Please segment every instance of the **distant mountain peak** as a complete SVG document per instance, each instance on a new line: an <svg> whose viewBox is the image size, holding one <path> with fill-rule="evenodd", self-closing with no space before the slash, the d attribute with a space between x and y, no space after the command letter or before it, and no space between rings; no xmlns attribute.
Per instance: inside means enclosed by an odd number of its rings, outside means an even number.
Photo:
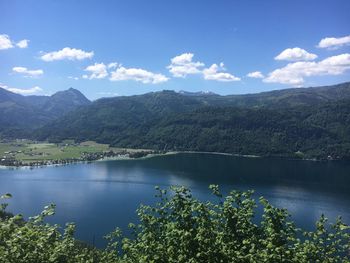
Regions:
<svg viewBox="0 0 350 263"><path fill-rule="evenodd" d="M57 92L52 95L53 96L57 94L71 93L75 93L80 95L80 94L85 97L79 90L71 87L69 89L60 91Z"/></svg>
<svg viewBox="0 0 350 263"><path fill-rule="evenodd" d="M65 91L77 93L81 94L83 93L79 91L79 90L72 87L71 87L67 90L65 90Z"/></svg>

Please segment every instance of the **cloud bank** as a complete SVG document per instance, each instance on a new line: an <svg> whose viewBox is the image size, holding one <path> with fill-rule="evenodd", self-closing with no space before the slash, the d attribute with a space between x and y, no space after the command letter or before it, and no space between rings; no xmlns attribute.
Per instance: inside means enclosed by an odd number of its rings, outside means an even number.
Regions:
<svg viewBox="0 0 350 263"><path fill-rule="evenodd" d="M224 65L223 63L220 63L219 67L217 64L213 64L208 68L204 69L203 72L204 79L209 80L214 80L223 82L240 81L240 78L237 77L229 73L225 72L220 72L218 71L223 71L225 70Z"/></svg>
<svg viewBox="0 0 350 263"><path fill-rule="evenodd" d="M286 49L279 54L279 55L275 57L275 60L298 61L306 61L313 60L317 58L317 55L315 54L310 53L305 50L298 47L294 47L296 48L290 48Z"/></svg>
<svg viewBox="0 0 350 263"><path fill-rule="evenodd" d="M45 72L41 69L35 70L30 70L25 67L14 67L13 66L12 71L16 73L22 74L29 77L36 77L41 75Z"/></svg>
<svg viewBox="0 0 350 263"><path fill-rule="evenodd" d="M93 65L88 66L85 70L86 71L90 72L91 74L91 75L87 77L90 79L100 79L104 78L108 76L107 68L105 64L103 63L96 63Z"/></svg>
<svg viewBox="0 0 350 263"><path fill-rule="evenodd" d="M8 35L4 34L0 35L0 50L2 50L12 48L14 47L11 40L10 39Z"/></svg>
<svg viewBox="0 0 350 263"><path fill-rule="evenodd" d="M146 84L157 84L165 82L169 80L170 79L161 74L151 72L143 69L137 68L126 68L122 66L119 66L116 70L111 72L111 75L110 80L113 81L132 80Z"/></svg>
<svg viewBox="0 0 350 263"><path fill-rule="evenodd" d="M306 77L318 76L327 75L339 75L350 69L350 53L340 54L341 55L332 56L318 62L311 62L301 61L287 64L286 66L275 70L270 73L263 81L269 83L274 83L289 84L295 86L301 86L304 82Z"/></svg>
<svg viewBox="0 0 350 263"><path fill-rule="evenodd" d="M8 87L7 85L1 84L0 83L0 87L1 87L11 92L23 95L29 95L37 93L42 91L42 89L40 87L36 86L32 88L26 89L22 89L18 88Z"/></svg>
<svg viewBox="0 0 350 263"><path fill-rule="evenodd" d="M93 51L89 52L79 49L67 47L60 49L62 50L50 52L43 55L41 57L42 60L47 62L59 60L79 60L90 59L94 56L94 52Z"/></svg>
<svg viewBox="0 0 350 263"><path fill-rule="evenodd" d="M28 46L29 40L25 39L23 40L22 40L17 43L16 44L17 47L22 48L27 48Z"/></svg>
<svg viewBox="0 0 350 263"><path fill-rule="evenodd" d="M264 75L259 71L253 71L255 72L251 72L247 74L247 77L254 78L264 78Z"/></svg>
<svg viewBox="0 0 350 263"><path fill-rule="evenodd" d="M202 72L200 68L205 66L204 63L198 61L196 62L192 61L193 59L194 54L192 53L183 53L183 54L176 56L175 57L171 59L171 64L167 67L174 77L184 77L191 74L198 74Z"/></svg>
<svg viewBox="0 0 350 263"><path fill-rule="evenodd" d="M204 68L205 64L201 62L197 61L193 61L194 53L183 53L183 54L176 56L171 59L171 64L167 66L167 68L173 77L179 77L184 78L188 75L198 74L202 74L203 78L206 80L214 80L224 82L239 81L239 78L230 73L224 72L225 70L223 62L218 65L214 63L208 68Z"/></svg>
<svg viewBox="0 0 350 263"><path fill-rule="evenodd" d="M350 35L347 36L338 38L332 37L327 37L323 39L319 42L318 47L321 48L335 49L339 48L343 46L350 45Z"/></svg>
<svg viewBox="0 0 350 263"><path fill-rule="evenodd" d="M27 48L29 40L24 39L20 41L17 43L13 42L7 34L0 34L0 50L3 50L13 48L16 46L20 48Z"/></svg>

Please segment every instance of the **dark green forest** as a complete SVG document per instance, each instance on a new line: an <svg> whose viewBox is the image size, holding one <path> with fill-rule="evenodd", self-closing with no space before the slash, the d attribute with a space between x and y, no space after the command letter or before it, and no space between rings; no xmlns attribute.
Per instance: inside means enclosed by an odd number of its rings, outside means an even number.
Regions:
<svg viewBox="0 0 350 263"><path fill-rule="evenodd" d="M77 141L92 140L120 147L147 148L161 150L222 152L236 154L267 156L279 156L295 158L334 159L350 159L350 99L321 102L314 104L299 104L294 106L280 107L275 105L254 107L222 106L213 105L209 103L202 105L204 100L181 96L173 92L165 92L157 94L148 94L149 98L145 96L126 99L121 98L101 100L86 108L81 109L41 128L35 134L36 138L40 140L48 139L54 142L66 139L73 139ZM218 98L206 98L210 100Z"/></svg>
<svg viewBox="0 0 350 263"><path fill-rule="evenodd" d="M20 108L30 117L16 111L23 96L10 94L12 104L8 104L9 99L3 98L0 109L7 110L5 115L0 115L0 135L5 138L27 138L44 141L59 142L65 139L72 139L78 142L91 140L119 147L136 148L145 148L170 151L197 151L220 152L235 154L326 160L327 159L350 159L350 82L332 86L288 89L255 94L222 96L213 94L166 91L148 93L143 95L127 96L100 99L91 103L80 93L74 89L59 94L62 101L71 106L68 111L59 115L55 109L61 104L57 99L50 103L35 104L41 106L29 108L34 112ZM17 115L26 121L16 121ZM75 100L65 101L72 98L71 92Z"/></svg>
<svg viewBox="0 0 350 263"><path fill-rule="evenodd" d="M179 114L156 121L149 127L135 127L127 130L125 134L118 134L118 136L109 135L112 144L117 146L128 147L126 146L152 148L170 150L178 150L183 151L187 150L244 154L251 154L263 156L279 156L300 157L324 159L330 156L336 159L348 159L350 155L350 100L316 107L300 107L276 111L267 109L214 108L210 107L183 114Z"/></svg>

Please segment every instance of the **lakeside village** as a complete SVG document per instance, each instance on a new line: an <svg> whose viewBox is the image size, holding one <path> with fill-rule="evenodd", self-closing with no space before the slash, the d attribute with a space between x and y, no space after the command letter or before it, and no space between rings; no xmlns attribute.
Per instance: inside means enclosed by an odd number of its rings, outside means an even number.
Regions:
<svg viewBox="0 0 350 263"><path fill-rule="evenodd" d="M118 149L109 148L102 151L98 148L94 151L82 151L77 154L73 154L69 157L65 157L55 158L55 155L50 156L50 154L44 151L33 150L32 148L23 148L23 144L15 144L14 146L18 148L13 150L3 151L0 157L0 166L17 167L21 167L25 166L30 167L37 167L51 165L63 165L81 162L89 162L106 159L120 158L123 159L131 158L132 159L145 157L149 155L160 154L165 153L161 151L149 150ZM63 151L62 147L75 147L80 150L81 145L77 143L72 143L70 144L55 144L55 150Z"/></svg>

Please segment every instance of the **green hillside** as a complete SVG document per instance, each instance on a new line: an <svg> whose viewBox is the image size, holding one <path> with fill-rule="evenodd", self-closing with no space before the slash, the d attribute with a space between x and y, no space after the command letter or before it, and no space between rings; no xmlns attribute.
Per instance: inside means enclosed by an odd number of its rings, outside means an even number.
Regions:
<svg viewBox="0 0 350 263"><path fill-rule="evenodd" d="M0 133L3 137L20 138L24 138L29 136L33 129L37 128L75 109L80 106L88 105L90 102L84 95L77 90L70 88L69 90L58 92L50 96L24 96L13 93L0 87Z"/></svg>
<svg viewBox="0 0 350 263"><path fill-rule="evenodd" d="M346 159L350 157L349 147L350 139L350 99L346 99L350 90L350 84L346 83L332 87L325 87L305 89L295 89L258 94L254 95L234 96L202 95L190 96L168 91L128 97L119 97L99 100L86 107L82 108L46 125L35 133L35 138L41 140L60 141L64 139L73 139L77 141L94 140L101 143L106 143L119 147L148 148L162 150L185 150L222 152L236 154L248 154L264 156L283 156L303 158L332 159ZM255 103L251 103L251 97L255 97Z"/></svg>

